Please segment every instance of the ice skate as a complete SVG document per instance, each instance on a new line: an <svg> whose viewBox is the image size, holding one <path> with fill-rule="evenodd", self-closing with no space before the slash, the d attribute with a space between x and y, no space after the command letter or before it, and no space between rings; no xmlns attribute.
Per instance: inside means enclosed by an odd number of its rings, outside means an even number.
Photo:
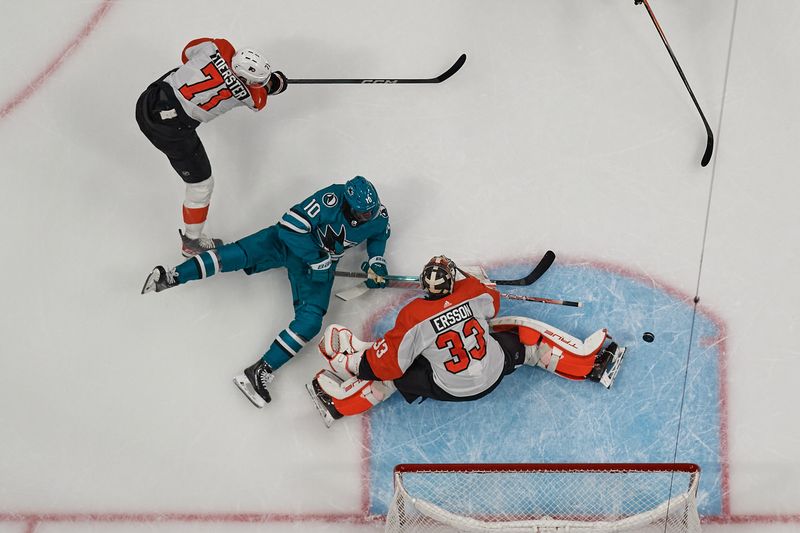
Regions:
<svg viewBox="0 0 800 533"><path fill-rule="evenodd" d="M141 294L143 294L154 291L159 292L173 287L179 284L178 279L178 275L175 269L166 270L163 266L156 266L147 278L142 289Z"/></svg>
<svg viewBox="0 0 800 533"><path fill-rule="evenodd" d="M203 234L202 234L197 238L192 239L187 236L179 228L179 232L182 242L182 255L187 258L192 257L206 251L214 249L222 245L223 243L222 239L211 238Z"/></svg>
<svg viewBox="0 0 800 533"><path fill-rule="evenodd" d="M610 389L614 381L619 370L626 351L626 347L619 347L615 342L611 342L598 356L594 366L591 372L587 377L589 380L598 382L607 388Z"/></svg>
<svg viewBox="0 0 800 533"><path fill-rule="evenodd" d="M318 379L315 377L310 384L306 384L306 388L313 402L315 407L322 418L326 427L329 429L336 420L344 416L337 411L333 403L331 396L324 392L319 384Z"/></svg>
<svg viewBox="0 0 800 533"><path fill-rule="evenodd" d="M238 387L256 407L261 408L271 401L271 397L267 389L267 385L275 378L270 367L263 359L259 359L256 363L245 369L243 373L234 377L234 382Z"/></svg>

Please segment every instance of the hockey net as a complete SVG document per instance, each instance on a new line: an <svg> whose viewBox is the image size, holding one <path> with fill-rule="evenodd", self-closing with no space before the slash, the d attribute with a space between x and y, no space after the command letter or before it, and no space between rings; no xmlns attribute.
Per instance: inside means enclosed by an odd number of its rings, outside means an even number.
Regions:
<svg viewBox="0 0 800 533"><path fill-rule="evenodd" d="M395 493L387 515L385 532L471 532L557 533L594 531L601 532L672 533L700 532L700 522L696 502L700 470L696 464L458 464L416 465L408 464L395 467Z"/></svg>

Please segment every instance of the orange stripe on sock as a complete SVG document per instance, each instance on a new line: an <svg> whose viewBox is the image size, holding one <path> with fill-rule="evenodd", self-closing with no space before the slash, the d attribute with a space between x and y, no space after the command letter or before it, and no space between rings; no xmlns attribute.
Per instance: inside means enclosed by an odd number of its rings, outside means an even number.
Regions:
<svg viewBox="0 0 800 533"><path fill-rule="evenodd" d="M197 224L205 222L208 214L209 207L208 205L204 207L200 208L189 208L184 205L183 208L183 217L184 223L189 224Z"/></svg>

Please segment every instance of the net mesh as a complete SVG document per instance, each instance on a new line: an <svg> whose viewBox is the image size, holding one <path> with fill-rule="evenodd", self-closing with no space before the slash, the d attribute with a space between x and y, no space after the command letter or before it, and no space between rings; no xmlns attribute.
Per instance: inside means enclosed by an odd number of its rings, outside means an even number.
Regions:
<svg viewBox="0 0 800 533"><path fill-rule="evenodd" d="M490 469L467 465L450 465L448 470L436 470L436 465L427 465L421 470L401 470L404 464L395 471L395 494L387 516L386 532L488 532L493 531L516 532L651 532L655 533L700 532L700 523L695 500L699 471L695 465L682 465L685 470L675 469L676 465L595 465L591 467L570 466L555 470L552 465L541 465L547 470L537 470L537 465L509 467L495 465Z"/></svg>

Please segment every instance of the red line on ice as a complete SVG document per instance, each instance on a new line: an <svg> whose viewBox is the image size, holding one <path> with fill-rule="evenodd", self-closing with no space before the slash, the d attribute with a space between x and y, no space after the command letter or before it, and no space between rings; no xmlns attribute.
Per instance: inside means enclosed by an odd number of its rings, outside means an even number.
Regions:
<svg viewBox="0 0 800 533"><path fill-rule="evenodd" d="M9 100L0 106L0 121L4 118L38 91L46 81L62 64L71 53L75 51L78 47L93 31L107 13L111 7L113 0L103 0L89 20L72 40L39 74L20 91Z"/></svg>

